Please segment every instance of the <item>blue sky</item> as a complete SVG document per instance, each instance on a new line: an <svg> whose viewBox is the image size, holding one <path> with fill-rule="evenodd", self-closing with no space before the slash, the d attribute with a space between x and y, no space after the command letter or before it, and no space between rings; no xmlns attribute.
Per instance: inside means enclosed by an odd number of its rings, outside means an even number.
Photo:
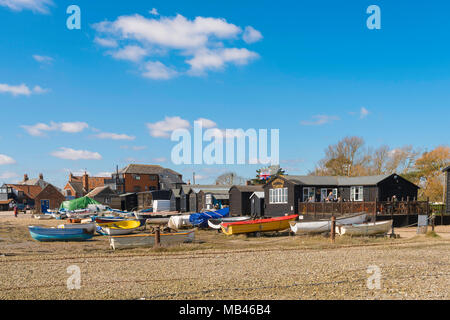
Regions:
<svg viewBox="0 0 450 320"><path fill-rule="evenodd" d="M214 166L173 165L169 154L175 143L148 128L161 121L167 130L174 124L190 124L199 118L207 119L220 129L251 128L280 129L280 163L290 174L306 174L323 155L326 147L348 135L362 136L368 145L375 147L386 144L393 148L409 144L426 150L449 142L450 79L449 2L373 1L201 1L102 1L0 0L0 106L3 115L0 136L0 181L17 181L26 173L33 177L42 172L47 180L61 187L67 180L68 173L85 170L94 175L110 172L131 162L160 164L181 172L188 178L197 173L197 182L210 183L216 175L230 169L245 177L254 177L257 165ZM70 30L66 28L67 6L75 4L81 8L81 30ZM368 30L366 8L374 3L381 8L381 30Z"/></svg>

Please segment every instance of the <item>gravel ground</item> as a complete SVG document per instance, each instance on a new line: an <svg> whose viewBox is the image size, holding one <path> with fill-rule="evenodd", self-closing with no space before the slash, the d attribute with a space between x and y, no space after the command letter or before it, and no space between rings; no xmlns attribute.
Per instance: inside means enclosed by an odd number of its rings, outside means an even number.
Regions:
<svg viewBox="0 0 450 320"><path fill-rule="evenodd" d="M0 216L0 299L235 299L305 299L450 299L450 227L436 227L439 237L418 236L410 230L396 229L403 236L399 239L337 238L335 245L322 236L310 237L279 235L251 238L240 236L228 238L213 231L196 231L196 243L159 250L145 248L110 252L107 237L96 237L91 241L80 243L38 243L31 239L26 228L30 224L53 226L62 221L38 221L22 215L17 219L5 214ZM80 289L69 290L66 285L70 275L66 269L74 265L79 267L81 278ZM380 288L368 289L368 278L373 275L367 271L370 266L376 266L380 272Z"/></svg>

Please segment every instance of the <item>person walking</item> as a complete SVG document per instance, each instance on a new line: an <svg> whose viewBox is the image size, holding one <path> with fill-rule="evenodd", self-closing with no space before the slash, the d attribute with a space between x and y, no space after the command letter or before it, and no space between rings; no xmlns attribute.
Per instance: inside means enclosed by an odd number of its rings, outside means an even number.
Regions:
<svg viewBox="0 0 450 320"><path fill-rule="evenodd" d="M14 215L17 219L18 215L18 209L17 205L15 206L14 207Z"/></svg>

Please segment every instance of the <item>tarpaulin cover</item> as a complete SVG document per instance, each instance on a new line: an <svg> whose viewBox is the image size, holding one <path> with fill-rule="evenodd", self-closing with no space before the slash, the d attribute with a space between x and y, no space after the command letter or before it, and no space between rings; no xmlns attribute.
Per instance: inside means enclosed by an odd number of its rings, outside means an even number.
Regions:
<svg viewBox="0 0 450 320"><path fill-rule="evenodd" d="M189 218L190 223L194 226L205 228L208 226L208 220L211 219L218 219L226 217L229 215L229 208L225 208L219 210L207 212L191 214Z"/></svg>
<svg viewBox="0 0 450 320"><path fill-rule="evenodd" d="M78 198L73 200L67 201L62 202L61 207L60 205L60 210L63 209L70 211L79 209L83 209L87 208L89 204L94 204L98 205L102 204L95 200L85 196L85 197Z"/></svg>

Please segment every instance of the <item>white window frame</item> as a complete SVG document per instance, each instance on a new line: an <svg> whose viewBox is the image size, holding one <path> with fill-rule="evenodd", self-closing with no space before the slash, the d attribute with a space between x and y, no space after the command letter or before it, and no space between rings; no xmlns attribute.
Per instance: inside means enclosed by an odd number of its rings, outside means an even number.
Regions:
<svg viewBox="0 0 450 320"><path fill-rule="evenodd" d="M362 202L364 198L364 190L363 186L352 186L350 190L350 200L353 201L358 202ZM358 195L358 199L356 199L356 195ZM358 192L355 191L358 190Z"/></svg>
<svg viewBox="0 0 450 320"><path fill-rule="evenodd" d="M269 203L272 204L284 204L288 203L288 188L278 188L276 189L269 189Z"/></svg>
<svg viewBox="0 0 450 320"><path fill-rule="evenodd" d="M315 202L315 194L316 190L315 187L304 187L303 190L303 202L308 202L310 197L312 197L312 202ZM306 193L305 195L305 191L307 191Z"/></svg>

